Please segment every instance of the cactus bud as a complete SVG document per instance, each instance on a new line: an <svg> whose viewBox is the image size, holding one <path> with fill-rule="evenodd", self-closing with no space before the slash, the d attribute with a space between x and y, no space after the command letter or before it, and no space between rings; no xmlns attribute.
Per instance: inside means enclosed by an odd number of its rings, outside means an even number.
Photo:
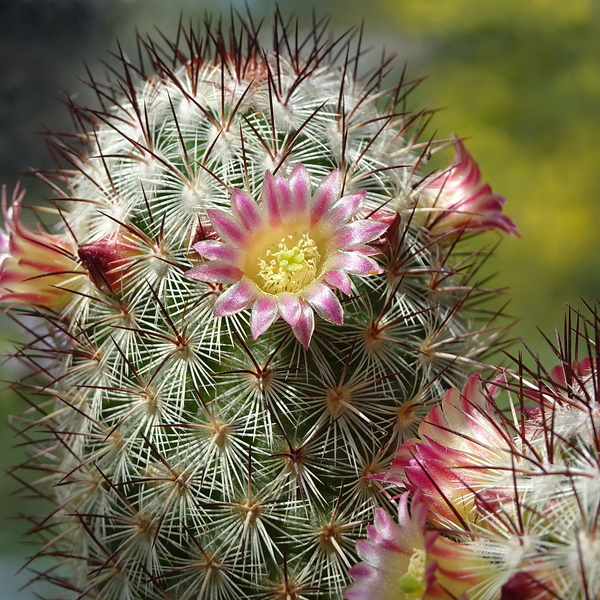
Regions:
<svg viewBox="0 0 600 600"><path fill-rule="evenodd" d="M484 230L497 228L516 236L516 227L512 220L501 212L506 199L493 192L489 184L482 183L480 170L477 164L460 139L455 141L455 155L453 163L445 172L435 175L424 183L423 193L430 198L431 210L427 226L433 235L446 235L465 230Z"/></svg>
<svg viewBox="0 0 600 600"><path fill-rule="evenodd" d="M130 235L120 230L104 237L98 241L82 244L77 251L82 264L87 270L90 278L99 290L109 294L112 290L121 288L128 275L131 264L139 253L138 247L132 239Z"/></svg>
<svg viewBox="0 0 600 600"><path fill-rule="evenodd" d="M50 309L60 311L72 298L71 289L78 287L79 271L78 266L73 257L75 249L66 236L49 234L41 231L34 231L27 228L20 222L22 206L25 191L19 191L18 185L13 192L11 205L7 207L7 193L6 186L2 186L2 203L6 232L0 232L0 302L11 305L18 304Z"/></svg>

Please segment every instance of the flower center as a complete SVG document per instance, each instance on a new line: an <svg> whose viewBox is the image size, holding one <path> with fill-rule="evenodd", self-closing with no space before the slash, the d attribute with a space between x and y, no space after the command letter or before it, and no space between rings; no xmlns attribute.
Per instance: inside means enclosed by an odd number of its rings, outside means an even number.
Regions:
<svg viewBox="0 0 600 600"><path fill-rule="evenodd" d="M407 572L399 578L398 583L400 590L403 595L401 596L402 600L416 600L421 598L425 590L424 580L425 572L425 551L421 549L416 549L410 558Z"/></svg>
<svg viewBox="0 0 600 600"><path fill-rule="evenodd" d="M288 235L282 238L279 242L271 244L257 260L259 284L263 291L272 294L277 294L283 292L297 293L315 279L321 258L316 242L305 232L300 236L294 235Z"/></svg>

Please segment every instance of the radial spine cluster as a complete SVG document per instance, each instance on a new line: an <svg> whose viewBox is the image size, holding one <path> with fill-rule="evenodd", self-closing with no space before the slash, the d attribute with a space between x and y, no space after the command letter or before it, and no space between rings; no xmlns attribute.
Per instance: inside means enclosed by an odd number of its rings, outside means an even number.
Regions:
<svg viewBox="0 0 600 600"><path fill-rule="evenodd" d="M51 137L60 169L38 174L51 185L64 226L56 233L65 285L53 271L52 290L62 292L61 303L28 303L50 328L18 354L34 368L22 385L37 392L37 407L22 417L22 430L44 432L31 443L42 479L31 486L56 502L52 514L35 521L34 532L43 539L39 554L61 559L43 575L63 588L61 597L121 600L340 599L356 559L355 546L376 506L389 507L373 474L385 474L400 443L413 436L428 407L449 385L461 385L502 333L484 302L494 293L476 283L476 272L489 249L462 251L461 238L492 227L515 232L496 195L482 217L468 201L473 188L479 201L493 194L472 168L467 188L455 176L462 163L436 175L427 170L426 159L440 148L456 144L461 158L474 163L460 141L422 142L421 133L431 114L409 111L406 95L416 83L404 80L386 89L389 60L362 74L362 31L356 30L334 39L321 21L304 37L277 14L272 27L273 48L263 48L259 29L249 20L236 21L227 32L216 26L181 28L175 43L139 39L140 59L135 63L122 56L111 83L90 82L99 99L96 109L71 104L80 135ZM44 288L43 272L27 284ZM422 555L415 554L413 572L422 570ZM439 177L452 188L449 201Z"/></svg>

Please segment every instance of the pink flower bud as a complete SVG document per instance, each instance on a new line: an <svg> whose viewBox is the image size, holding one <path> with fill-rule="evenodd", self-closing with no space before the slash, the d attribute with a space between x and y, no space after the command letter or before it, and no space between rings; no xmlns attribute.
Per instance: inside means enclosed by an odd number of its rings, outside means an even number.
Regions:
<svg viewBox="0 0 600 600"><path fill-rule="evenodd" d="M447 170L431 179L424 188L424 192L432 197L431 215L426 225L433 235L448 235L455 231L484 230L498 228L512 235L517 235L516 226L512 220L501 212L506 199L493 192L489 184L482 182L479 167L471 155L464 146L461 140L455 142L455 155L453 163Z"/></svg>
<svg viewBox="0 0 600 600"><path fill-rule="evenodd" d="M72 297L70 290L78 286L78 266L74 259L74 248L70 241L64 237L28 229L20 223L21 205L26 191L20 191L18 184L13 191L11 205L7 208L7 193L6 186L2 186L2 205L6 232L0 231L0 302L7 304L16 304L34 306L60 310Z"/></svg>
<svg viewBox="0 0 600 600"><path fill-rule="evenodd" d="M128 268L139 251L137 246L126 232L120 230L97 241L81 245L77 251L82 264L87 270L90 278L99 290L105 293L112 293L121 289L122 285L128 274Z"/></svg>

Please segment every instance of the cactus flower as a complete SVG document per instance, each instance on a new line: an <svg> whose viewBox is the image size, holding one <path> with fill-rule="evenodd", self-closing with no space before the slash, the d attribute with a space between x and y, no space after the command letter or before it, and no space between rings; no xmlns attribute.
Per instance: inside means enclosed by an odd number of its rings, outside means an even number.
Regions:
<svg viewBox="0 0 600 600"><path fill-rule="evenodd" d="M348 295L352 292L348 273L362 276L381 273L383 269L370 257L378 251L367 244L381 236L389 226L385 223L369 219L352 220L360 209L366 195L364 191L352 192L340 198L342 182L339 169L329 173L311 198L309 174L300 162L293 170L289 179L266 172L262 192L262 202L260 206L242 190L233 190L231 198L232 215L216 208L207 210L212 225L223 241L202 240L193 245L194 249L207 260L188 271L187 276L201 281L233 284L217 299L214 309L215 316L230 316L252 305L250 328L254 339L263 334L280 315L292 328L294 335L308 349L314 329L314 310L327 321L341 325L343 321L343 307L331 288L336 288Z"/></svg>
<svg viewBox="0 0 600 600"><path fill-rule="evenodd" d="M444 538L426 526L427 506L418 493L412 499L410 512L409 507L410 493L405 493L399 498L397 523L381 508L376 509L373 525L367 527L368 540L357 540L357 553L364 562L350 568L349 574L355 581L344 591L344 597L348 600L447 600L461 597L466 590L477 584L478 577L462 547L449 539Z"/></svg>
<svg viewBox="0 0 600 600"><path fill-rule="evenodd" d="M7 207L7 193L6 186L2 186L2 203L6 232L0 232L0 302L8 304L17 304L56 309L60 309L71 300L69 286L77 272L78 265L73 258L74 248L64 236L52 235L44 232L31 230L22 225L20 221L24 190L20 191L18 185L13 192L11 205Z"/></svg>
<svg viewBox="0 0 600 600"><path fill-rule="evenodd" d="M488 183L482 183L480 170L476 162L460 140L456 140L453 164L446 170L426 183L425 192L432 196L432 214L427 225L433 235L450 235L453 231L472 230L484 230L497 228L516 236L516 226L510 218L501 212L506 199L494 193Z"/></svg>
<svg viewBox="0 0 600 600"><path fill-rule="evenodd" d="M484 392L478 373L469 378L462 392L455 388L447 391L440 405L434 407L419 427L419 439L406 442L399 449L387 479L402 483L410 489L420 489L430 504L436 517L458 525L471 518L477 491L481 492L489 504L491 495L503 497L510 492L510 477L505 477L515 459L510 450L512 440L504 431L493 411L490 397Z"/></svg>

